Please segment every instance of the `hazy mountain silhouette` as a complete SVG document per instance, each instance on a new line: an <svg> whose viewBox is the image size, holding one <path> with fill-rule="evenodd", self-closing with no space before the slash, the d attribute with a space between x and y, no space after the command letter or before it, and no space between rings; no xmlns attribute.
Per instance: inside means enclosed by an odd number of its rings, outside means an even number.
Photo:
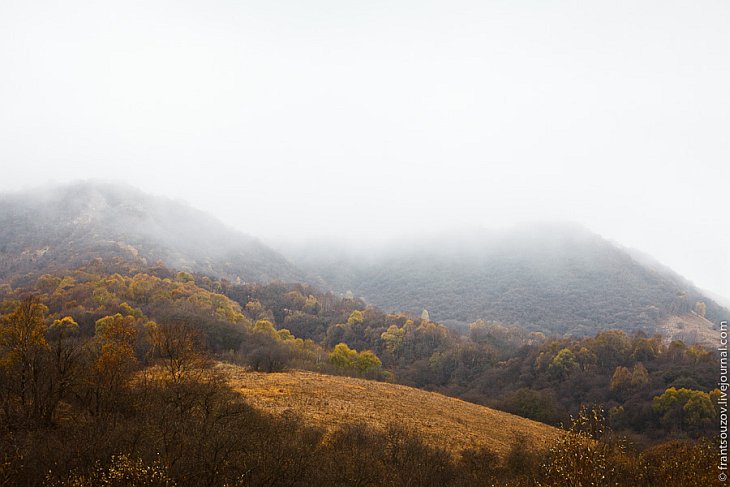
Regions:
<svg viewBox="0 0 730 487"><path fill-rule="evenodd" d="M95 182L83 182L2 196L0 200L0 278L74 267L99 259L119 257L149 266L161 262L171 269L193 271L237 281L309 281L342 292L350 291L389 311L405 311L418 315L426 308L434 320L464 324L477 319L497 320L547 332L583 335L604 327L662 333L689 340L707 341L721 315L728 312L680 276L645 255L622 248L582 228L569 225L533 225L498 231L475 231L418 237L363 253L321 244L286 249L291 262L258 240L229 228L213 217L180 202L147 194L129 186ZM705 319L694 311L697 302L705 302Z"/></svg>
<svg viewBox="0 0 730 487"><path fill-rule="evenodd" d="M653 333L660 330L668 317L693 316L692 323L704 329L699 334L711 331L712 323L693 313L696 302L705 302L707 319L716 323L723 309L682 277L646 257L642 258L578 226L561 224L539 224L498 231L476 231L420 237L368 253L329 248L323 251L314 246L285 249L285 254L301 268L324 279L333 289L340 291L351 290L371 303L392 311L400 310L418 314L424 309L428 310L432 319L465 323L478 319L497 320L544 331L582 335L600 328L618 328ZM703 338L689 336L695 331L688 329L682 337L690 340Z"/></svg>
<svg viewBox="0 0 730 487"><path fill-rule="evenodd" d="M117 256L150 264L162 262L171 269L193 271L241 281L302 280L304 276L283 257L257 240L227 227L215 218L184 203L147 194L129 186L96 182L84 182L0 196L0 278L13 274L21 274L37 270L74 267L98 257L107 259Z"/></svg>

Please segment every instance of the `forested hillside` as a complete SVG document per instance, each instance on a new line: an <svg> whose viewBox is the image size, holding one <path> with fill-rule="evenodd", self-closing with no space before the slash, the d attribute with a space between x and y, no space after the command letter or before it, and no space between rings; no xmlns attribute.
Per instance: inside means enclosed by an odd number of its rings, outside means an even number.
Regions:
<svg viewBox="0 0 730 487"><path fill-rule="evenodd" d="M141 269L133 263L95 261L92 265L59 273L6 281L0 289L0 480L7 485L147 486L198 485L387 485L452 486L585 485L601 478L600 486L705 486L714 479L715 446L702 436L716 422L716 394L708 371L717 369L716 361L708 352L678 343L665 348L659 340L610 332L579 342L549 340L495 324L474 323L469 337L460 337L438 324L401 315L387 315L356 300L337 298L303 285L238 285L159 267ZM213 367L212 357L241 363L258 372L298 367L334 374L409 382L478 400L474 393L505 398L504 408L549 423L564 417L565 409L554 409L557 394L575 417L565 435L520 419L405 388L296 373L281 381L228 365ZM612 428L653 429L646 439L677 438L639 451L611 433ZM610 409L580 405L595 399L605 399Z"/></svg>
<svg viewBox="0 0 730 487"><path fill-rule="evenodd" d="M464 335L428 319L401 313L386 313L361 301L339 297L304 284L238 284L160 267L140 268L133 263L96 261L92 265L55 274L45 274L31 281L24 277L7 280L0 287L1 311L7 312L31 295L45 308L51 323L70 315L80 337L94 337L107 323L134 329L132 348L143 354L148 348L144 338L160 325L188 328L202 348L220 358L247 366L257 371L270 372L294 368L394 382L436 391L554 425L564 424L585 404L602 404L609 410L611 426L646 445L672 437L701 436L710 431L717 413L715 405L717 357L706 349L639 333L631 335L617 329L581 339L558 339L495 322L476 321Z"/></svg>
<svg viewBox="0 0 730 487"><path fill-rule="evenodd" d="M367 254L355 254L325 246L287 249L294 264L257 240L226 227L217 220L182 203L147 195L133 188L101 183L79 183L0 197L0 277L36 277L48 271L76 268L101 257L106 263L116 257L143 267L163 264L169 268L224 278L232 282L309 282L344 294L348 290L387 311L404 311L418 315L425 308L436 321L465 325L477 319L495 320L550 334L584 336L610 327L633 331L673 333L664 323L678 321L672 317L688 316L689 330L675 329L677 339L705 342L723 309L684 279L644 257L627 252L593 234L577 227L545 225L495 233L482 232L417 238Z"/></svg>
<svg viewBox="0 0 730 487"><path fill-rule="evenodd" d="M719 320L722 308L685 280L668 270L649 266L633 258L627 251L581 228L562 225L539 225L496 232L468 232L464 234L415 237L411 240L367 253L352 253L342 250L327 248L323 251L315 247L289 248L288 253L296 264L325 281L341 293L349 290L388 311L398 310L418 314L425 308L435 320L467 323L478 319L497 320L543 332L578 336L592 334L602 329L619 328L628 332L641 331L651 334L657 331L660 320L668 316L696 312L709 320L704 326L710 327Z"/></svg>
<svg viewBox="0 0 730 487"><path fill-rule="evenodd" d="M89 182L35 189L31 191L0 196L0 278L53 269L63 269L85 264L97 257L108 259L117 256L151 265L160 262L175 269L200 272L233 280L268 282L274 280L302 281L304 275L278 254L255 239L228 228L216 219L183 203L146 194L132 187L109 183Z"/></svg>
<svg viewBox="0 0 730 487"><path fill-rule="evenodd" d="M614 485L707 485L706 473L719 413L718 358L713 351L693 343L692 326L711 337L711 322L722 310L668 270L645 264L598 237L576 229L544 228L470 239L407 242L399 249L357 260L332 252L327 266L319 251L300 262L351 286L356 293L338 293L303 282L302 274L275 252L186 207L119 188L79 184L28 202L10 196L1 206L0 321L0 481L20 485L96 485L117 474L124 485L142 478L146 485L351 485L365 479L367 485L402 485L411 478L419 485L562 485L568 474L585 482L599 477ZM372 304L368 285L385 296L387 309ZM542 430L550 438L539 447L528 436ZM568 434L554 436L554 428L573 424ZM442 316L462 326L444 326ZM469 319L482 313L490 319Z"/></svg>

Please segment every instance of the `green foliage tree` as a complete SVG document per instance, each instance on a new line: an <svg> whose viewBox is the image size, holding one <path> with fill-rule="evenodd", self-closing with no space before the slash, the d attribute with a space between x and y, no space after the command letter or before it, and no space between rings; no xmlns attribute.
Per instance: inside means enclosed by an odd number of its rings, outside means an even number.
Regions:
<svg viewBox="0 0 730 487"><path fill-rule="evenodd" d="M361 375L380 369L382 364L379 358L371 351L365 351L359 352L350 348L344 343L337 344L329 355L329 360L332 365L338 369L345 370L351 370L356 372Z"/></svg>
<svg viewBox="0 0 730 487"><path fill-rule="evenodd" d="M360 375L364 375L371 371L379 370L382 365L381 361L373 351L366 350L358 353L354 360L353 366Z"/></svg>
<svg viewBox="0 0 730 487"><path fill-rule="evenodd" d="M574 370L578 368L578 363L574 354L569 348L563 348L555 355L548 368L552 372L558 377L562 379L566 377Z"/></svg>
<svg viewBox="0 0 730 487"><path fill-rule="evenodd" d="M329 362L337 368L346 370L352 368L357 355L357 351L349 348L345 343L340 343L334 347L334 348L329 354Z"/></svg>
<svg viewBox="0 0 730 487"><path fill-rule="evenodd" d="M402 349L404 342L405 331L396 325L391 325L386 331L381 334L381 340L384 342L386 351L391 354L397 357Z"/></svg>
<svg viewBox="0 0 730 487"><path fill-rule="evenodd" d="M671 386L662 394L653 398L653 409L660 417L661 422L667 427L688 431L696 431L714 420L716 413L710 394L701 391L684 388L677 389Z"/></svg>

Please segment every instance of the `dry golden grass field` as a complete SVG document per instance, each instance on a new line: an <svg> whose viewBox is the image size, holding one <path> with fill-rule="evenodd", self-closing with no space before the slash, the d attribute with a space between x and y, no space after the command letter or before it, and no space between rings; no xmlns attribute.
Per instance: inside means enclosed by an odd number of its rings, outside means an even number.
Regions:
<svg viewBox="0 0 730 487"><path fill-rule="evenodd" d="M561 436L560 429L503 412L442 395L405 386L354 378L325 375L313 372L296 370L278 373L253 372L238 366L220 363L216 367L227 375L232 386L244 396L250 404L271 413L280 414L290 410L299 414L311 425L333 429L344 423L363 422L377 428L384 428L393 423L417 430L428 443L445 448L455 454L468 447L486 446L504 457L518 435L524 435L531 449L546 448Z"/></svg>

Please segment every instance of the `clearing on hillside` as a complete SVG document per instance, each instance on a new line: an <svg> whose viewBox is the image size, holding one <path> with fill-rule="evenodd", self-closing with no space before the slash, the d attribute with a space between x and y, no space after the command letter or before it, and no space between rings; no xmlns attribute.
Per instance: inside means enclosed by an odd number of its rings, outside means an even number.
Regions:
<svg viewBox="0 0 730 487"><path fill-rule="evenodd" d="M718 341L719 331L714 330L714 324L705 318L693 312L689 312L682 315L673 315L663 318L659 323L659 330L662 335L667 337L667 341L676 340L681 340L689 344L696 343L708 347L713 348Z"/></svg>
<svg viewBox="0 0 730 487"><path fill-rule="evenodd" d="M546 449L561 436L562 430L534 421L450 397L405 386L347 377L333 376L298 370L276 373L253 372L245 368L229 364L218 364L218 368L226 374L233 388L238 391L254 406L274 414L295 411L310 425L333 429L343 424L361 422L382 429L393 423L418 431L428 444L445 448L455 454L466 448L484 446L503 456L507 453L517 437L522 434L531 449Z"/></svg>

